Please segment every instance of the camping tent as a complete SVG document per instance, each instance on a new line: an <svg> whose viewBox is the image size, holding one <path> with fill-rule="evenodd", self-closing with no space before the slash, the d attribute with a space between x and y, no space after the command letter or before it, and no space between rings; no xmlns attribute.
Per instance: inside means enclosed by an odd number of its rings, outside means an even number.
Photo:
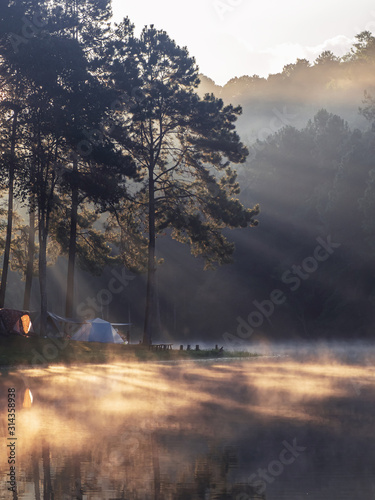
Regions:
<svg viewBox="0 0 375 500"><path fill-rule="evenodd" d="M0 334L5 335L13 334L17 334L25 336L29 335L33 332L33 328L29 313L25 311L14 310L10 309L0 309Z"/></svg>
<svg viewBox="0 0 375 500"><path fill-rule="evenodd" d="M76 319L72 319L59 316L53 313L48 311L47 314L46 335L49 337L63 337L66 330L67 332L67 327L69 327L69 333L75 333L78 329L84 322L84 321ZM29 313L34 327L34 331L40 332L41 328L41 316L40 311L34 311Z"/></svg>
<svg viewBox="0 0 375 500"><path fill-rule="evenodd" d="M99 318L92 320L87 320L75 334L72 338L72 340L83 341L88 341L110 343L124 343L123 340L110 323Z"/></svg>

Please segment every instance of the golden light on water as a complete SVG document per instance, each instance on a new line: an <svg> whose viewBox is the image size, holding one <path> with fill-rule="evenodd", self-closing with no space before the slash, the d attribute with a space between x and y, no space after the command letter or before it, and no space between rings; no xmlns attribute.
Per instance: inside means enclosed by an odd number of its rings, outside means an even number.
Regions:
<svg viewBox="0 0 375 500"><path fill-rule="evenodd" d="M286 439L290 444L297 435L299 445L308 446L303 440L322 436L340 435L366 442L373 425L372 409L375 404L375 370L370 362L355 365L327 359L321 364L315 360L302 362L289 358L264 357L241 362L134 363L22 369L9 374L23 381L23 408L17 412L17 456L20 471L26 471L31 458L54 477L74 485L78 474L82 481L82 491L98 492L86 498L119 498L122 490L114 489L113 484L126 485L129 499L131 488L151 498L156 478L168 476L172 482L190 477L193 482L197 465L203 454L206 460L215 460L224 452L206 450L223 450L223 443L235 443L236 447L251 447L260 440L267 448L269 436L274 436L276 452L270 451L268 461L277 458L281 451L280 444ZM260 468L264 459L260 456L255 463ZM23 472L21 477L29 477L31 473ZM162 487L174 492L172 485ZM215 481L224 486L219 476Z"/></svg>
<svg viewBox="0 0 375 500"><path fill-rule="evenodd" d="M181 414L195 413L203 406L217 404L225 411L245 412L250 415L277 416L309 421L314 417L311 413L311 405L318 407L337 399L353 395L353 387L359 380L362 390L373 388L375 383L375 370L365 366L353 366L328 363L322 364L306 362L264 360L260 359L253 362L202 365L191 363L177 365L159 364L152 365L128 364L113 364L108 366L66 367L57 366L44 369L24 370L23 375L36 384L37 406L43 405L47 411L46 416L55 421L54 428L60 423L64 428L71 419L77 418L83 434L83 428L88 427L99 429L105 420L112 418L113 425L118 422L148 421L150 415L162 418L172 414L181 418ZM27 388L24 399L24 407L30 408L32 403L32 392ZM63 397L70 409L59 414L59 402ZM320 423L325 420L319 415Z"/></svg>

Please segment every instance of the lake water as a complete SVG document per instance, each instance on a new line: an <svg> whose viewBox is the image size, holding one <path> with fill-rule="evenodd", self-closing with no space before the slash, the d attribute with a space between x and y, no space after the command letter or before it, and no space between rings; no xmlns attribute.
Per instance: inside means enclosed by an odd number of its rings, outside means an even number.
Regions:
<svg viewBox="0 0 375 500"><path fill-rule="evenodd" d="M266 356L246 361L224 360L209 362L111 364L107 366L53 367L2 371L0 379L1 403L0 497L19 500L76 499L177 500L214 499L254 500L369 500L375 498L375 445L374 426L375 404L375 350L369 346L321 346L307 348L269 349L275 356ZM6 405L8 388L16 390L15 436L9 439ZM12 448L15 462L16 493L8 491L10 476L9 456Z"/></svg>

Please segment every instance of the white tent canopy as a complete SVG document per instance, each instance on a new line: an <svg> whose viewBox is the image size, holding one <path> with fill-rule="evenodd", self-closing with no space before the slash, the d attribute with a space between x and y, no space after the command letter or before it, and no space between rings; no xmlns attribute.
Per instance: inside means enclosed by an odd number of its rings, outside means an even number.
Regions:
<svg viewBox="0 0 375 500"><path fill-rule="evenodd" d="M125 343L121 337L112 326L110 322L97 318L93 320L87 320L75 334L72 338L72 340L82 341L110 343Z"/></svg>

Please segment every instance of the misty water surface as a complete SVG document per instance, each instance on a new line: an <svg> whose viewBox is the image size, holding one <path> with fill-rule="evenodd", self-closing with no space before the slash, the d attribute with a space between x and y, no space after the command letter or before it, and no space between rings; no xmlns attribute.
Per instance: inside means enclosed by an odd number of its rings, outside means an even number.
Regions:
<svg viewBox="0 0 375 500"><path fill-rule="evenodd" d="M174 499L296 500L305 499L322 500L369 499L375 497L375 469L374 422L375 394L374 351L371 347L362 348L347 344L333 355L333 350L320 349L288 350L288 356L264 357L246 361L230 361L145 364L139 363L102 366L58 367L13 370L1 375L2 442L1 453L1 498L36 499L129 499ZM8 456L5 395L9 386L17 390L16 442L16 464L17 496L7 491ZM30 388L34 398L31 408L22 408L25 388Z"/></svg>

